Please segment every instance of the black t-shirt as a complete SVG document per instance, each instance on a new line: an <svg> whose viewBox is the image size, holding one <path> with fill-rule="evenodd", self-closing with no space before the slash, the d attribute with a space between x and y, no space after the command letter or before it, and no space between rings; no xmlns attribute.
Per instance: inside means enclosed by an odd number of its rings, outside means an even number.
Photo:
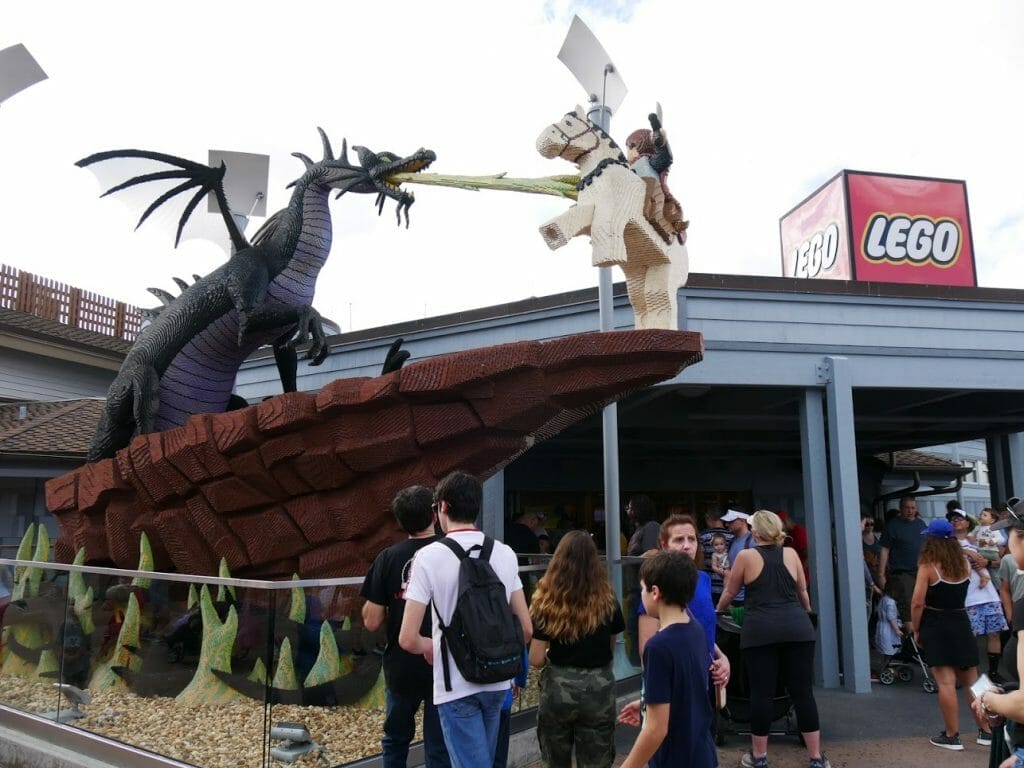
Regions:
<svg viewBox="0 0 1024 768"><path fill-rule="evenodd" d="M432 668L421 655L413 655L400 648L398 638L403 618L405 604L404 593L409 580L413 557L418 550L435 541L437 537L404 540L382 551L374 561L364 580L361 592L362 597L387 609L386 629L387 635L387 644L383 660L386 683L390 688L407 692L424 692L430 696L433 684ZM431 616L429 605L421 626L421 634L429 637L431 633Z"/></svg>
<svg viewBox="0 0 1024 768"><path fill-rule="evenodd" d="M535 554L539 553L539 540L535 533L528 527L521 523L510 523L505 530L504 543L508 545L512 550L518 554Z"/></svg>
<svg viewBox="0 0 1024 768"><path fill-rule="evenodd" d="M557 666L569 666L585 668L599 668L607 665L612 661L611 642L612 636L624 631L624 620L620 607L616 604L613 612L595 632L571 644L564 644L548 636L541 627L535 625L533 637L549 643L548 654L548 662Z"/></svg>

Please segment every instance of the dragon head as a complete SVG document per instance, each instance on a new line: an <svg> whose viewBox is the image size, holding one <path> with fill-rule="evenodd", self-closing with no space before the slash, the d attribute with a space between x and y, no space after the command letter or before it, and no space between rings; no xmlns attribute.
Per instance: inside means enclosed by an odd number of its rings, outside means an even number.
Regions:
<svg viewBox="0 0 1024 768"><path fill-rule="evenodd" d="M318 128L323 143L324 159L316 163L302 153L292 153L306 164L306 172L303 177L308 183L316 183L337 190L337 198L346 192L364 193L376 193L378 212L382 212L385 201L389 198L398 202L396 216L400 225L404 213L406 227L409 223L408 210L415 201L414 195L401 189L399 183L390 179L396 174L420 172L428 167L436 158L435 152L421 148L414 153L404 158L387 151L376 153L364 147L354 146L360 165L352 165L348 159L347 143L344 139L341 155L335 159L329 140L322 128Z"/></svg>

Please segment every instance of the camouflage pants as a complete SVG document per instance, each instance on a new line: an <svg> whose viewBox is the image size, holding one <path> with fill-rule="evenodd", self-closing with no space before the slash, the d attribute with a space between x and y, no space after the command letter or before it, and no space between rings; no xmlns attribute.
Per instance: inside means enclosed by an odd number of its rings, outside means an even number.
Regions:
<svg viewBox="0 0 1024 768"><path fill-rule="evenodd" d="M611 666L593 669L548 665L542 671L539 683L540 694L537 718L537 730L543 765L547 768L571 768L574 745L577 768L610 768L615 756L614 734L616 715L615 707L614 678Z"/></svg>

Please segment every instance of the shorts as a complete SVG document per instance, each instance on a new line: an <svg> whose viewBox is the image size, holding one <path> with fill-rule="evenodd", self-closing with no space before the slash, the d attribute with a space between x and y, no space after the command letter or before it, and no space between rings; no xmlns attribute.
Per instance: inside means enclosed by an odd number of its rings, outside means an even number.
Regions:
<svg viewBox="0 0 1024 768"><path fill-rule="evenodd" d="M1001 603L997 602L989 602L966 607L973 634L977 636L982 636L1003 631L1008 628L1003 611Z"/></svg>

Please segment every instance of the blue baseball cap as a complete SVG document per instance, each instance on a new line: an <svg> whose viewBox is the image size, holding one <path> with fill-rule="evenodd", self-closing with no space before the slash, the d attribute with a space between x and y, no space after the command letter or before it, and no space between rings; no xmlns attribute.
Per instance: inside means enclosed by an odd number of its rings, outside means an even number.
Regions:
<svg viewBox="0 0 1024 768"><path fill-rule="evenodd" d="M944 539L951 539L956 538L952 524L947 520L942 518L938 518L931 521L921 535L926 535Z"/></svg>

